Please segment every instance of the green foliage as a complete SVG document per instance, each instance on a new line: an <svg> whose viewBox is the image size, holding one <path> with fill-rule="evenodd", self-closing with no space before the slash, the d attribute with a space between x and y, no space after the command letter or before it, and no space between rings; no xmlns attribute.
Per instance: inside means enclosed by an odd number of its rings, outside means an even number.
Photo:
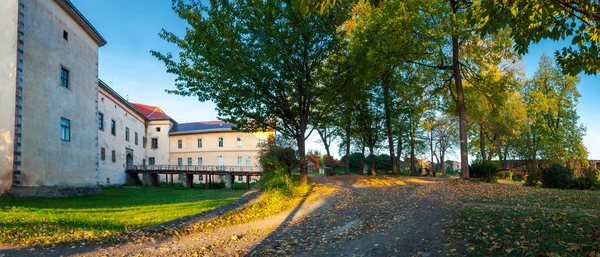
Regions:
<svg viewBox="0 0 600 257"><path fill-rule="evenodd" d="M390 156L386 154L383 154L379 155L375 155L374 157L375 163L374 167L377 172L379 170L384 171L390 171L391 169ZM370 160L371 156L369 155L367 158L367 162L365 163L368 168L371 169L371 165Z"/></svg>
<svg viewBox="0 0 600 257"><path fill-rule="evenodd" d="M356 152L350 154L350 163L349 161L350 170L360 171L360 167L361 161L365 161L365 157L360 153ZM343 156L341 160L344 163L347 157L345 156Z"/></svg>
<svg viewBox="0 0 600 257"><path fill-rule="evenodd" d="M523 179L523 174L521 173L514 173L511 178L512 180L518 182L523 181L524 177Z"/></svg>
<svg viewBox="0 0 600 257"><path fill-rule="evenodd" d="M567 167L563 166L559 164L553 164L549 167L541 168L540 178L543 186L550 188L568 188L572 185L573 181L573 170Z"/></svg>
<svg viewBox="0 0 600 257"><path fill-rule="evenodd" d="M298 160L296 156L296 151L289 147L284 147L272 146L263 153L262 152L260 161L263 168L265 172L273 172L278 168L282 168L291 174L294 168L298 167Z"/></svg>
<svg viewBox="0 0 600 257"><path fill-rule="evenodd" d="M512 1L481 0L474 1L470 9L470 22L477 26L481 34L491 34L501 30L509 29L511 36L515 43L515 49L522 54L527 53L530 45L537 43L542 39L563 40L570 40L571 44L562 48L562 50L555 53L565 72L574 75L583 71L588 74L596 74L600 69L600 31L598 27L600 20L600 3L596 1L568 1L548 0L534 1L520 0Z"/></svg>
<svg viewBox="0 0 600 257"><path fill-rule="evenodd" d="M525 185L528 186L539 186L541 183L541 174L539 169L529 169L524 172L525 174Z"/></svg>
<svg viewBox="0 0 600 257"><path fill-rule="evenodd" d="M455 168L454 170L451 166L447 166L449 167L446 167L445 173L448 174L452 175L454 174L458 174L460 171L460 169L455 170Z"/></svg>
<svg viewBox="0 0 600 257"><path fill-rule="evenodd" d="M293 176L287 172L287 170L282 166L278 166L270 172L264 174L261 178L258 183L260 187L264 192L269 193L280 194L289 197L299 196L305 194L310 186L306 185L302 186L297 185L297 181L294 181Z"/></svg>
<svg viewBox="0 0 600 257"><path fill-rule="evenodd" d="M497 175L499 171L499 167L497 162L491 161L475 160L469 167L470 176L473 178L478 179L485 182L491 182L495 180Z"/></svg>

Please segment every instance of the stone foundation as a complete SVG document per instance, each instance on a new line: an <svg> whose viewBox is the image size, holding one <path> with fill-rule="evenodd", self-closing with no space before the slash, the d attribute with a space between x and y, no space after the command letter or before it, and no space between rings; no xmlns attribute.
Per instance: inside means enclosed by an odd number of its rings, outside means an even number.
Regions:
<svg viewBox="0 0 600 257"><path fill-rule="evenodd" d="M102 194L102 189L100 186L78 187L62 187L58 186L52 187L28 187L14 186L10 189L9 193L17 197L32 197L55 198L61 198L81 196Z"/></svg>
<svg viewBox="0 0 600 257"><path fill-rule="evenodd" d="M159 178L157 174L149 174L146 173L142 174L142 185L147 186L159 186Z"/></svg>
<svg viewBox="0 0 600 257"><path fill-rule="evenodd" d="M133 185L142 185L142 181L140 179L138 174L134 174L126 173L126 184Z"/></svg>
<svg viewBox="0 0 600 257"><path fill-rule="evenodd" d="M179 182L187 188L193 188L193 175L191 174L182 174L177 176L179 176Z"/></svg>

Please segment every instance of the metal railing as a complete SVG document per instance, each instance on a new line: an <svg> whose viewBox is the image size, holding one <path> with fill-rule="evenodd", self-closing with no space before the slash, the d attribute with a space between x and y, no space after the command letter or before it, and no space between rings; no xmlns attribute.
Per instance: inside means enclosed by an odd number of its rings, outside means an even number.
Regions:
<svg viewBox="0 0 600 257"><path fill-rule="evenodd" d="M131 165L126 167L126 171L170 171L193 172L262 172L261 167L249 166L231 166L209 165Z"/></svg>

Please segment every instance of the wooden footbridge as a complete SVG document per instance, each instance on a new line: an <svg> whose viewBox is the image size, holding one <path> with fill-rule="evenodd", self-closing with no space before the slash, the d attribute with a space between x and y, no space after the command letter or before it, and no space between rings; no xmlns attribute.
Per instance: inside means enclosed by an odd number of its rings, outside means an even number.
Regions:
<svg viewBox="0 0 600 257"><path fill-rule="evenodd" d="M184 175L183 181L186 188L193 188L193 179L195 175L199 176L203 176L202 179L207 189L211 188L214 182L213 180L213 176L229 176L229 180L231 183L231 189L235 189L235 184L234 180L235 176L244 176L246 179L246 186L248 190L250 187L250 178L254 176L262 176L263 172L260 167L244 166L221 166L199 165L131 165L126 168L127 179L132 182L138 184L142 184L139 178L138 174L142 174L142 179L146 181L150 180L145 184L149 184L153 186L160 186L159 176L165 175L166 187L169 187L169 176L171 185L172 187L174 179L172 175Z"/></svg>

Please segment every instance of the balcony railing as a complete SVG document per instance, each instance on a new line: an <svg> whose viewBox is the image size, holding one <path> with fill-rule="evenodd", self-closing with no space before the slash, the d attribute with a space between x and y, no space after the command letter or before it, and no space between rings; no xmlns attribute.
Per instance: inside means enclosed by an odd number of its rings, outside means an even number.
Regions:
<svg viewBox="0 0 600 257"><path fill-rule="evenodd" d="M209 165L131 165L126 167L126 171L167 171L174 172L172 171L191 172L255 172L262 172L261 167L249 166L231 166Z"/></svg>

